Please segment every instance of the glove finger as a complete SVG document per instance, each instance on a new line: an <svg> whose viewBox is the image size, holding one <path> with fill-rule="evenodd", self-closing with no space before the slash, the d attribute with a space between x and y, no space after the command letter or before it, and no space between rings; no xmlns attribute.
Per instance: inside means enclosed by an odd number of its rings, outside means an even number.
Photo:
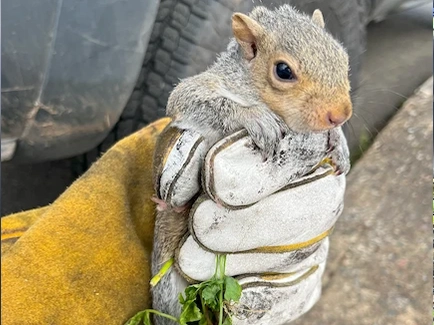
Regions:
<svg viewBox="0 0 434 325"><path fill-rule="evenodd" d="M286 274L293 273L304 269L308 269L325 261L327 257L329 242L328 238L324 239L307 247L306 247L283 253L250 253L226 254L226 263L225 274L231 276L236 277L242 275ZM180 274L190 282L201 282L209 279L214 275L216 264L216 258L215 254L204 249L197 244L190 235L181 244L176 253L175 260Z"/></svg>
<svg viewBox="0 0 434 325"><path fill-rule="evenodd" d="M233 314L232 321L232 325L252 325L256 324L265 325L276 325L285 324L296 319L311 309L313 305L317 302L321 294L321 277L324 271L325 266L324 262L307 270L303 270L291 275L274 279L270 277L248 277L238 280L243 288L241 298L239 303L229 308Z"/></svg>
<svg viewBox="0 0 434 325"><path fill-rule="evenodd" d="M155 150L154 163L154 171L156 192L159 197L169 205L174 207L183 206L197 194L200 188L200 172L203 160L206 153L207 147L203 138L200 134L191 130L183 130L170 125L161 133Z"/></svg>
<svg viewBox="0 0 434 325"><path fill-rule="evenodd" d="M328 234L342 211L345 186L345 175L337 176L328 175L310 183L305 184L276 193L247 208L236 210L229 210L204 197L199 198L191 209L189 229L190 233L199 244L213 252L228 253L252 251L267 252L280 252L304 247L319 240Z"/></svg>
<svg viewBox="0 0 434 325"><path fill-rule="evenodd" d="M256 150L252 150L251 140L243 130L225 138L212 147L206 156L204 167L204 189L211 198L229 207L246 206L254 203L285 187L293 181L314 170L327 155L328 137L326 133L310 134L309 135L292 133L287 135L280 143L278 156L264 162L261 154Z"/></svg>

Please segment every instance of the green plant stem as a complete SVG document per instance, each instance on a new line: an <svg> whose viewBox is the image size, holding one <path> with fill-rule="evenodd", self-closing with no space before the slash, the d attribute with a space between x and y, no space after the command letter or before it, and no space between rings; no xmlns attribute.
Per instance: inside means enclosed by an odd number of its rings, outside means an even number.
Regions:
<svg viewBox="0 0 434 325"><path fill-rule="evenodd" d="M158 311L153 309L146 309L145 311L149 313L153 313L159 316L167 318L179 324L180 323L178 319L172 316Z"/></svg>
<svg viewBox="0 0 434 325"><path fill-rule="evenodd" d="M223 283L219 286L221 286L220 295L219 300L220 298L220 303L219 320L219 325L222 325L223 321Z"/></svg>
<svg viewBox="0 0 434 325"><path fill-rule="evenodd" d="M167 272L173 264L175 259L171 258L163 264L163 265L159 272L151 279L150 284L152 287L156 285Z"/></svg>
<svg viewBox="0 0 434 325"><path fill-rule="evenodd" d="M213 277L214 279L218 279L219 275L218 276L219 270L220 256L218 253L216 256L216 262L215 271Z"/></svg>
<svg viewBox="0 0 434 325"><path fill-rule="evenodd" d="M199 295L200 297L201 302L203 310L203 313L206 319L208 325L213 325L211 319L209 318L208 309L202 296L203 295Z"/></svg>
<svg viewBox="0 0 434 325"><path fill-rule="evenodd" d="M217 255L217 263L219 268L218 277L219 280L222 280L220 284L220 289L219 300L220 304L219 317L219 325L223 325L223 302L224 278L225 270L226 256L224 255Z"/></svg>

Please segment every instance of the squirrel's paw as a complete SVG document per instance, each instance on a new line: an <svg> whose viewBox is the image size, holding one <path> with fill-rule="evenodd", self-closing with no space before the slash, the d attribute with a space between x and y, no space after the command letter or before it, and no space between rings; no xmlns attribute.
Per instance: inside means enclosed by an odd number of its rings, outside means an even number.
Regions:
<svg viewBox="0 0 434 325"><path fill-rule="evenodd" d="M328 149L327 151L334 167L336 175L347 174L350 170L351 164L350 166L349 154L346 143L342 143L343 135L340 135L336 130L331 130L329 134Z"/></svg>
<svg viewBox="0 0 434 325"><path fill-rule="evenodd" d="M152 196L151 199L155 204L156 202L156 207L157 211L173 211L177 213L181 213L191 207L191 205L192 204L188 203L182 206L172 207L168 205L166 201L163 200L156 197L157 196Z"/></svg>
<svg viewBox="0 0 434 325"><path fill-rule="evenodd" d="M280 143L283 138L286 134L288 130L287 126L281 121L274 119L270 120L264 119L260 119L258 120L252 121L247 125L245 127L251 138L254 144L260 151L264 160L264 161L269 159L276 155L278 151Z"/></svg>
<svg viewBox="0 0 434 325"><path fill-rule="evenodd" d="M159 197L153 196L152 195L151 200L157 205L156 208L159 211L164 211L168 209L168 207L167 203L163 200L158 198Z"/></svg>
<svg viewBox="0 0 434 325"><path fill-rule="evenodd" d="M344 159L343 160L343 156L338 150L334 150L330 156L333 166L335 170L335 175L347 174L349 172L350 168L350 164Z"/></svg>

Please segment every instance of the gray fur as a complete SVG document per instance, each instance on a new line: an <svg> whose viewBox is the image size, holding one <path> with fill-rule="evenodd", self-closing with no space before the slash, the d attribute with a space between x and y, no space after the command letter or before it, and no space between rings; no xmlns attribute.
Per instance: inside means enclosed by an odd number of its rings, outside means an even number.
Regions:
<svg viewBox="0 0 434 325"><path fill-rule="evenodd" d="M178 245L181 238L187 231L188 211L181 213L177 213L167 210L157 212L154 236L154 246L152 258L152 267L151 271L153 276L159 272L164 263L174 256L174 252ZM151 291L152 297L152 307L158 311L178 317L181 311L181 306L178 300L179 293L183 292L188 284L172 266ZM174 322L164 317L154 316L154 325L172 325Z"/></svg>
<svg viewBox="0 0 434 325"><path fill-rule="evenodd" d="M181 311L181 305L178 300L178 295L185 290L188 284L182 276L172 267L160 281L152 291L152 307L156 310L179 318ZM173 325L174 323L172 320L158 316L153 316L153 324L158 325Z"/></svg>

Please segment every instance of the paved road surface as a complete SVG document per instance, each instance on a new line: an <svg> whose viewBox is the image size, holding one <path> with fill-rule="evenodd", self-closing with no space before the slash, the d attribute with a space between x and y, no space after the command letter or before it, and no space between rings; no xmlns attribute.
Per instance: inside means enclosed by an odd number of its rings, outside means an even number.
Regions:
<svg viewBox="0 0 434 325"><path fill-rule="evenodd" d="M368 49L364 59L364 64L358 102L359 112L351 121L351 137L353 145L365 133L369 135L382 127L387 119L391 117L406 97L412 94L413 90L431 75L432 65L431 8L425 7L392 16L386 21L370 26L368 30ZM45 205L51 202L72 182L73 178L69 172L69 160L24 166L1 165L1 215Z"/></svg>

